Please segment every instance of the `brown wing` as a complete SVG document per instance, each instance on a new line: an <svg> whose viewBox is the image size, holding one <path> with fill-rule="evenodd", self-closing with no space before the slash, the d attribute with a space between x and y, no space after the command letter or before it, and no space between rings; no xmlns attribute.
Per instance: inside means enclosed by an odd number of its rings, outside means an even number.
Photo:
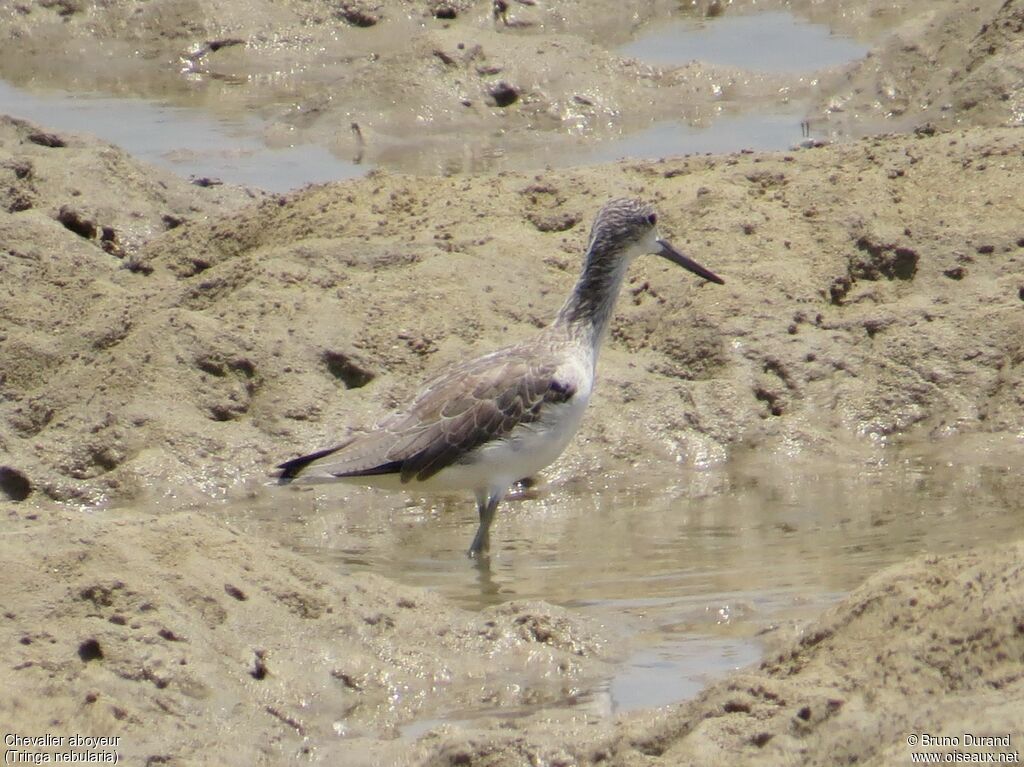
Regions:
<svg viewBox="0 0 1024 767"><path fill-rule="evenodd" d="M429 382L407 408L383 421L374 432L354 439L345 444L282 464L282 480L286 481L308 472L324 479L398 473L403 482L427 479L488 441L508 436L516 426L539 420L544 405L568 401L576 392L574 383L556 380L557 364L552 360L537 360L535 349L516 345L449 369Z"/></svg>
<svg viewBox="0 0 1024 767"><path fill-rule="evenodd" d="M556 364L539 362L514 347L456 368L433 382L420 394L406 413L394 417L381 426L398 438L388 452L389 459L401 461L401 480L425 480L490 440L507 437L516 426L537 421L545 404L567 401L576 390L555 380Z"/></svg>

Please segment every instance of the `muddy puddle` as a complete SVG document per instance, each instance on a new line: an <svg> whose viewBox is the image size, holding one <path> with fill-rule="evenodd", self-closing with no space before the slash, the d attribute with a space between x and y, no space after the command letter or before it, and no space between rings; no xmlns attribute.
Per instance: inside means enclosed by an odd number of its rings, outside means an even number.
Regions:
<svg viewBox="0 0 1024 767"><path fill-rule="evenodd" d="M495 550L490 568L475 567L463 554L475 528L473 503L461 498L433 502L348 487L308 490L268 488L256 502L223 510L231 525L299 550L343 572L369 571L434 590L471 610L513 599L541 599L577 610L596 621L623 649L613 674L564 701L564 706L607 715L691 698L711 680L758 660L766 644L789 638L807 621L882 567L925 552L949 553L1016 536L1024 515L1017 501L1020 466L1011 467L996 442L975 439L934 447L927 444L886 448L854 462L768 459L747 451L723 466L698 471L666 467L665 474L605 479L598 477L536 491L536 496L510 502L502 509L494 531ZM523 716L530 710L444 712L444 721ZM416 737L443 720L430 718L408 723L402 733Z"/></svg>
<svg viewBox="0 0 1024 767"><path fill-rule="evenodd" d="M57 130L89 133L116 145L140 159L165 168L187 178L208 178L280 193L309 184L356 178L375 167L406 173L481 173L500 169L531 170L547 166L562 167L599 164L624 159L650 159L696 153L750 150L782 150L796 146L809 135L802 126L808 102L769 104L755 111L730 103L706 111L698 126L685 121L663 121L643 130L596 142L566 136L543 148L515 139L465 143L453 137L393 143L364 162L355 150L344 158L322 144L267 145L262 137L272 129L253 114L215 115L198 108L145 99L116 98L102 94L74 94L63 91L29 91L0 80L0 113L13 115Z"/></svg>
<svg viewBox="0 0 1024 767"><path fill-rule="evenodd" d="M367 138L355 127L357 115L336 116L324 127L302 113L319 111L304 102L329 97L330 88L316 77L290 79L286 89L275 78L259 77L180 83L168 93L167 72L158 72L150 89L165 96L131 98L82 87L68 91L19 72L16 82L0 80L0 111L59 130L88 132L117 145L142 160L163 166L186 177L204 177L281 192L308 184L354 178L376 167L396 172L420 174L475 173L589 165L624 159L653 159L694 153L789 149L810 136L805 118L812 104L817 72L849 63L864 55L868 47L787 12L767 11L754 14L701 19L686 17L641 28L632 41L616 50L617 55L670 70L693 61L748 72L755 78L766 73L783 73L793 84L752 97L758 86L723 74L713 100L679 104L679 119L664 119L666 104L653 104L651 113L624 114L607 125L580 131L568 122L558 130L485 130L454 118L436 129L414 121L404 133L399 121ZM383 114L397 106L382 103Z"/></svg>
<svg viewBox="0 0 1024 767"><path fill-rule="evenodd" d="M788 72L805 74L846 64L866 55L869 47L844 35L834 33L828 26L807 21L787 11L764 11L745 15L726 15L709 18L682 18L666 23L654 25L634 40L621 48L620 52L659 66L679 66L692 61L756 71Z"/></svg>
<svg viewBox="0 0 1024 767"><path fill-rule="evenodd" d="M704 127L695 126L686 122L670 121L658 123L647 129L613 140L597 143L578 153L576 165L599 164L625 159L641 160L700 153L727 153L739 150L776 151L792 148L811 136L804 122L805 104L793 104L772 106L763 111L749 111L724 106L708 117Z"/></svg>
<svg viewBox="0 0 1024 767"><path fill-rule="evenodd" d="M116 97L98 93L84 94L57 90L29 91L0 80L0 113L12 115L60 130L89 133L118 146L139 159L165 168L185 177L208 178L280 192L312 183L334 181L362 175L366 170L358 164L338 157L324 147L313 144L272 146L261 138L266 126L255 116L243 112L228 116L214 114L197 107L184 106L162 101Z"/></svg>

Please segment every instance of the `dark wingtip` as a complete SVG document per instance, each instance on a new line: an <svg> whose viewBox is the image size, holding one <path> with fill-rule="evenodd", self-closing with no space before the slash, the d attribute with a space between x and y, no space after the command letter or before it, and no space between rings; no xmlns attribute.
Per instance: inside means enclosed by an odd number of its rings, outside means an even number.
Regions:
<svg viewBox="0 0 1024 767"><path fill-rule="evenodd" d="M276 466L280 471L277 476L278 484L283 485L288 484L293 480L299 476L304 468L313 462L337 451L340 447L332 447L292 459Z"/></svg>

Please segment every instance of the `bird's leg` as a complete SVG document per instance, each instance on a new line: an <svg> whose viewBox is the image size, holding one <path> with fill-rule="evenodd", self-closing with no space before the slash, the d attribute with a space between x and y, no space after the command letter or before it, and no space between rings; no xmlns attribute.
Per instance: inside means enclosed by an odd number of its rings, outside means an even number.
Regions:
<svg viewBox="0 0 1024 767"><path fill-rule="evenodd" d="M496 509L504 494L500 492L477 491L477 501L480 523L470 548L467 553L470 558L479 558L488 556L490 547L489 530L494 518Z"/></svg>

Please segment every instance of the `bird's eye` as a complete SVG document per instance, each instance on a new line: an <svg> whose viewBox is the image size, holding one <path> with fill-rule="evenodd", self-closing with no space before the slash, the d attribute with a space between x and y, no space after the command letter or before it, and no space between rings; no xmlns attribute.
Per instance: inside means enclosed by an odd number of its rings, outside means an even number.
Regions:
<svg viewBox="0 0 1024 767"><path fill-rule="evenodd" d="M646 218L647 223L652 226L656 225L657 221L657 215L654 213L650 213Z"/></svg>

